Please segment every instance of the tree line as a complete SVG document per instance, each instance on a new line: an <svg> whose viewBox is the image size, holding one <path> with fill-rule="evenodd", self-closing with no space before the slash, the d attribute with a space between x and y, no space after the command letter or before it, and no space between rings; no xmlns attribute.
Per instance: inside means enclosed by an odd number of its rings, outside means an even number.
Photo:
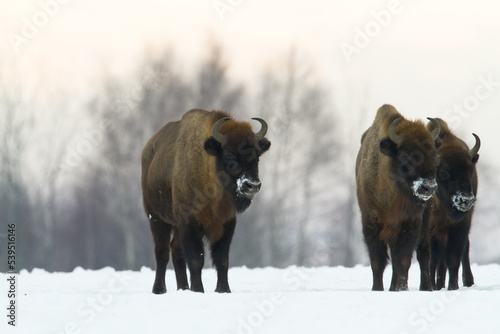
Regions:
<svg viewBox="0 0 500 334"><path fill-rule="evenodd" d="M91 94L75 105L69 91L58 99L45 99L19 91L9 90L7 82L1 85L0 98L0 155L2 172L0 176L0 211L6 224L16 223L18 236L18 261L21 269L43 268L50 271L71 271L77 266L94 269L110 266L119 269L139 270L142 266L154 267L153 244L147 218L143 212L140 179L140 158L142 149L149 138L167 122L179 120L186 111L197 108L229 111L240 121L259 116L268 122L271 150L261 159L260 172L263 188L248 211L239 217L230 255L231 265L251 267L301 265L337 265L352 266L364 260L364 253L354 189L354 173L344 162L352 158L352 146L358 146L359 138L347 142L338 137L338 112L330 95L331 88L320 81L301 58L297 49L292 49L277 65L259 72L255 85L246 84L228 76L229 64L221 47L213 44L199 64L182 64L171 49L155 56L146 54L134 73L124 78L106 78ZM42 117L39 112L42 105L53 111ZM194 70L182 70L187 65Z"/></svg>

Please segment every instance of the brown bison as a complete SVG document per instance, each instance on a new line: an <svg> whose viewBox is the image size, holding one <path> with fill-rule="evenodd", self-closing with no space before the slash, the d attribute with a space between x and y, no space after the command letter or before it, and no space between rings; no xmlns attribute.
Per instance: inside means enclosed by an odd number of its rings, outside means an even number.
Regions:
<svg viewBox="0 0 500 334"><path fill-rule="evenodd" d="M253 118L262 124L259 133L254 133L249 123L236 121L227 113L218 111L191 110L184 115L181 121L168 123L149 140L142 152L142 184L144 207L149 220L155 246L156 276L152 292L156 294L166 293L165 274L171 248L178 289L188 289L186 262L190 272L191 291L204 292L201 275L204 264L204 237L210 244L211 254L218 278L216 292L230 292L227 275L229 250L236 222L236 214L242 212L248 208L253 198L261 188L258 170L259 157L270 148L270 141L265 138L268 127L265 121L258 118Z"/></svg>
<svg viewBox="0 0 500 334"><path fill-rule="evenodd" d="M388 261L387 247L389 247L393 271L390 291L408 290L408 274L413 252L419 246L417 253L421 269L421 290L432 290L429 271L429 231L423 224L423 216L427 201L432 198L436 188L436 155L435 140L439 133L439 124L433 120L437 127L431 134L422 122L406 120L392 105L383 105L378 111L373 123L363 135L356 163L356 181L358 202L361 211L363 235L367 246L373 275L373 283L372 290L383 290L383 273ZM426 244L420 248L419 244Z"/></svg>
<svg viewBox="0 0 500 334"><path fill-rule="evenodd" d="M458 273L461 260L463 267L463 285L469 287L475 283L470 266L469 253L469 234L478 185L476 168L476 164L479 158L480 138L473 133L476 141L474 146L471 150L464 142L453 134L445 121L438 119L440 132L438 141L440 145L437 151L437 177L438 189L434 198L429 204L430 209L431 243L431 281L434 289L442 289L445 285L446 271L449 270L449 277L448 290L458 290ZM435 130L435 124L429 122L427 126L430 131Z"/></svg>

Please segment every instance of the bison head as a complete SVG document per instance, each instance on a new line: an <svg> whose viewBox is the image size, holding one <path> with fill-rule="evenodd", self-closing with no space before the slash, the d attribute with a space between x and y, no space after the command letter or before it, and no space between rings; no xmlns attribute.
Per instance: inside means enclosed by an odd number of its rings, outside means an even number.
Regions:
<svg viewBox="0 0 500 334"><path fill-rule="evenodd" d="M423 203L430 199L433 195L437 187L436 176L436 152L435 141L440 133L439 124L435 119L428 119L436 123L436 130L431 133L419 122L404 121L401 125L400 135L396 133L396 127L402 120L401 116L393 121L388 129L388 137L380 141L380 151L391 158L391 170L389 171L397 182L402 191L412 197L417 201Z"/></svg>
<svg viewBox="0 0 500 334"><path fill-rule="evenodd" d="M438 151L437 164L438 162L437 177L439 188L437 194L439 200L448 210L452 219L459 219L472 209L475 203L475 196L477 185L477 181L475 171L475 165L479 158L480 138L475 134L473 134L476 141L475 145L470 151L461 145L448 145L445 143Z"/></svg>
<svg viewBox="0 0 500 334"><path fill-rule="evenodd" d="M213 125L212 132L212 136L205 141L204 147L207 153L215 157L216 161L217 174L222 185L233 195L236 205L237 210L240 212L244 211L250 204L252 199L261 190L261 183L258 170L259 157L270 148L271 142L265 138L268 128L267 122L259 118L252 118L261 123L261 129L258 133L254 133L248 123L232 121L228 116L219 120Z"/></svg>

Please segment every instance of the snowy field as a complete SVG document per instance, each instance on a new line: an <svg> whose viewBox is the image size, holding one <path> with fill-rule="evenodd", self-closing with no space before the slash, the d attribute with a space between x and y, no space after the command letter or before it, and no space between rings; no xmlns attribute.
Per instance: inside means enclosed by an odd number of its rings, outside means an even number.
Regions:
<svg viewBox="0 0 500 334"><path fill-rule="evenodd" d="M42 270L22 271L18 277L17 324L15 328L8 326L6 315L2 317L1 333L59 334L64 333L189 333L198 334L273 333L500 333L500 265L473 266L476 283L472 288L462 288L458 291L418 292L419 274L418 265L413 263L410 273L410 292L371 292L371 271L369 267L360 266L353 268L334 267L306 268L290 267L286 269L265 268L261 269L232 268L228 274L233 294L219 294L214 292L216 278L214 269L205 269L203 275L206 294L175 290L175 279L173 271L167 271L167 294L158 296L150 293L155 271L144 267L140 272L116 271L110 268L94 271L77 268L71 273L49 273ZM2 308L6 314L7 299L6 284L0 284L4 304ZM385 278L385 288L389 287L391 270L387 268ZM2 273L0 279L5 283L9 277Z"/></svg>

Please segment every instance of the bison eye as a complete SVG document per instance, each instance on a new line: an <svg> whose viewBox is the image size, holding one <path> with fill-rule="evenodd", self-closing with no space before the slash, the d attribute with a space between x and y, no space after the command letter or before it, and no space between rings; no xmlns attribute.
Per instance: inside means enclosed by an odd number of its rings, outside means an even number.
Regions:
<svg viewBox="0 0 500 334"><path fill-rule="evenodd" d="M228 162L234 160L236 160L236 158L233 154L229 153L225 153L227 154L224 154L224 161Z"/></svg>
<svg viewBox="0 0 500 334"><path fill-rule="evenodd" d="M440 175L441 179L445 180L449 179L450 175L449 172L448 172L444 170L442 170L441 172L440 170Z"/></svg>
<svg viewBox="0 0 500 334"><path fill-rule="evenodd" d="M410 161L410 157L406 152L403 152L399 155L399 159L402 164L405 164L409 162Z"/></svg>

